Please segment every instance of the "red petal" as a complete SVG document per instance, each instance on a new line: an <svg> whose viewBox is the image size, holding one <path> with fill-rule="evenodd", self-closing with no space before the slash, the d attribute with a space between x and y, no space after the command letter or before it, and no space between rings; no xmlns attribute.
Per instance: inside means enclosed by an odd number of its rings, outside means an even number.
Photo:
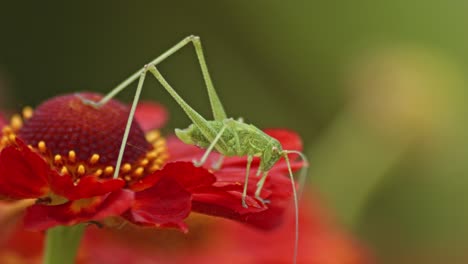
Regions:
<svg viewBox="0 0 468 264"><path fill-rule="evenodd" d="M49 192L48 182L47 184L49 174L52 173L48 165L39 155L32 151L23 143L19 140L17 140L17 146L6 146L0 153L0 196L4 196L15 199L36 198L43 196Z"/></svg>
<svg viewBox="0 0 468 264"><path fill-rule="evenodd" d="M244 208L242 205L242 198L241 188L237 191L225 191L223 187L213 187L205 189L202 193L193 194L193 210L207 214L231 218L231 215L243 215L249 213L254 213L263 211L267 209L267 207L261 204L256 200L248 195L246 198L246 202L249 208Z"/></svg>
<svg viewBox="0 0 468 264"><path fill-rule="evenodd" d="M185 226L182 221L187 217L191 209L191 194L180 185L177 180L167 176L164 176L151 188L135 193L135 201L130 210L126 213L125 217L132 222L142 225L149 225L158 226L163 225L176 226L184 228Z"/></svg>
<svg viewBox="0 0 468 264"><path fill-rule="evenodd" d="M148 188L152 186L159 180L164 177L170 177L174 179L184 188L189 191L191 191L197 188L205 186L211 186L216 180L215 176L203 168L195 167L192 162L173 162L171 163L167 163L160 171L156 171L152 174L147 176L140 181L130 187L134 190L142 190Z"/></svg>
<svg viewBox="0 0 468 264"><path fill-rule="evenodd" d="M84 198L88 198L103 195L120 189L124 187L125 181L121 179L100 179L91 175L80 178L80 180L76 185L70 176L66 175L60 176L62 175L55 174L51 179L51 187L54 193L65 197L70 200L78 200Z"/></svg>
<svg viewBox="0 0 468 264"><path fill-rule="evenodd" d="M168 118L168 114L166 110L162 105L152 102L140 102L137 107L135 114L135 118L143 130L144 131L148 131L159 128L163 127L166 122Z"/></svg>
<svg viewBox="0 0 468 264"><path fill-rule="evenodd" d="M112 216L119 216L130 207L134 200L134 193L127 190L120 190L115 192L101 196L92 198L70 201L64 204L53 206L38 204L31 206L27 211L24 220L25 228L32 230L42 230L59 225L71 225L88 221L97 221Z"/></svg>
<svg viewBox="0 0 468 264"><path fill-rule="evenodd" d="M223 217L249 224L258 228L267 230L275 228L282 223L285 210L289 204L289 199L279 196L272 192L268 198L270 201L269 205L260 208L253 206L251 202L246 203L250 206L247 208L241 207L241 196L233 196L229 197L224 193L218 192L220 193L214 193L199 195L194 195L192 206L192 210L200 213ZM248 198L254 201L253 198Z"/></svg>
<svg viewBox="0 0 468 264"><path fill-rule="evenodd" d="M247 203L249 207L244 209L241 205L241 198L242 186L239 186L237 191L223 192L217 192L213 191L209 193L197 194L193 195L192 207L194 211L210 215L218 216L227 218L246 223L262 229L271 229L277 226L282 222L285 209L290 205L292 190L290 183L286 177L279 175L276 177L271 177L265 183L261 196L265 199L270 200L270 203L263 207L255 200L248 196ZM259 177L251 177L249 183L248 194L252 194L255 190ZM234 186L215 187L215 188L227 190ZM216 183L219 185L229 181ZM226 177L235 177L235 175L230 175Z"/></svg>

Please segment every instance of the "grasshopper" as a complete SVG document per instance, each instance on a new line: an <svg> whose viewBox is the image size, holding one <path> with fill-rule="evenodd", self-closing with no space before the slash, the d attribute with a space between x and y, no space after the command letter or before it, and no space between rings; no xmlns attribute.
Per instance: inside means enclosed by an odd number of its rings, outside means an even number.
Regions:
<svg viewBox="0 0 468 264"><path fill-rule="evenodd" d="M139 80L123 138L114 174L114 179L118 176L131 125L147 72L151 73L180 106L193 123L187 129L175 129L175 135L186 144L196 145L207 149L199 161L194 161L194 166L202 166L206 161L210 153L215 150L221 154L220 159L214 164L213 169L219 169L222 165L224 156L246 156L247 160L245 181L242 196L242 206L248 207L246 202L248 181L250 173L250 167L254 157L260 157L260 164L256 176L262 175L255 192L255 198L264 204L269 202L260 196L264 184L270 170L280 158L284 158L287 164L292 186L295 211L295 230L296 236L294 254L294 263L296 263L298 242L298 196L288 155L292 153L297 154L303 159L306 165L302 168L308 167L306 157L300 152L292 150L284 150L279 142L251 124L244 123L242 118L236 120L228 117L213 85L206 63L200 39L196 36L188 36L180 42L143 67L121 83L98 102L95 102L82 98L85 103L98 107L103 105L134 81ZM156 67L161 62L189 43L193 43L207 90L213 114L214 120L207 120L194 110L171 86ZM303 169L300 182L302 184L306 173Z"/></svg>

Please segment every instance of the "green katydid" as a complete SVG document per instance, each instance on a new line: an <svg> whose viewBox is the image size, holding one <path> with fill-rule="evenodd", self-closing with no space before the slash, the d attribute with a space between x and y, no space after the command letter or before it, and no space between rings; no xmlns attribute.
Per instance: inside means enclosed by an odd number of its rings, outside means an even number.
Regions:
<svg viewBox="0 0 468 264"><path fill-rule="evenodd" d="M269 203L260 196L269 171L282 156L287 164L292 186L295 211L295 231L296 235L294 255L294 261L296 263L298 242L298 197L288 154L297 154L304 160L306 169L307 165L306 157L300 152L292 150L283 150L280 143L253 125L244 123L242 119L235 120L227 117L226 113L213 85L208 70L202 48L200 38L196 36L189 36L146 65L116 87L98 102L93 102L83 98L83 101L96 107L103 105L134 81L139 78L138 84L132 105L114 173L114 179L118 176L131 125L146 75L148 71L155 77L180 106L193 123L187 129L176 129L175 132L178 138L187 144L196 145L207 150L199 161L194 161L194 166L202 166L206 161L210 153L215 150L221 154L220 159L214 164L213 169L219 169L222 165L224 156L246 156L247 160L245 181L241 200L243 207L248 207L246 203L248 181L250 173L250 167L254 157L260 157L260 164L257 172L257 176L263 175L258 182L254 197L263 203ZM156 67L162 61L189 43L193 43L208 92L214 120L207 120L198 113L182 99L165 79ZM302 170L300 184L302 184L306 171Z"/></svg>

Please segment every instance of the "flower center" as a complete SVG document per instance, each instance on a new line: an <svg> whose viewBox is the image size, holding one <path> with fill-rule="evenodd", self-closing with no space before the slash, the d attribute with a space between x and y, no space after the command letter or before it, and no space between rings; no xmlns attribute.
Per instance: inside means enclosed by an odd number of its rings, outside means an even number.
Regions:
<svg viewBox="0 0 468 264"><path fill-rule="evenodd" d="M23 118L18 115L13 116L10 126L6 126L3 130L3 142L11 141L12 135L17 136L37 151L53 166L57 168L63 174L68 174L77 179L85 175L93 174L99 177L111 177L114 172L114 166L117 160L129 112L129 108L125 105L113 100L100 107L96 107L83 103L82 97L96 102L102 98L100 94L88 93L82 93L55 97L43 103L34 111L30 108L25 108L23 112ZM129 182L147 173L152 172L160 168L167 158L167 153L164 139L155 131L145 135L137 122L133 120L122 162L122 167L118 176Z"/></svg>

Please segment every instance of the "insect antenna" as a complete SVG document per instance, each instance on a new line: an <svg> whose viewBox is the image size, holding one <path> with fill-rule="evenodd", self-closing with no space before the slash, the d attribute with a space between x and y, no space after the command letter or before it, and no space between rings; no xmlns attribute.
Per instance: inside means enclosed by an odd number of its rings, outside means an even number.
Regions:
<svg viewBox="0 0 468 264"><path fill-rule="evenodd" d="M307 159L303 153L297 151L291 150L284 150L284 158L287 164L288 169L292 187L295 213L295 233L294 254L293 263L297 263L298 248L299 236L299 207L298 202L299 204L298 192L296 191L296 187L292 170L288 155L289 154L298 154L305 163L302 167L299 182L300 185L299 190L299 195L301 197L305 181L305 177L307 173L308 164Z"/></svg>
<svg viewBox="0 0 468 264"><path fill-rule="evenodd" d="M301 152L293 150L284 150L285 153L290 154L297 154L301 158L304 163L301 169L298 179L299 188L298 195L299 200L301 199L305 185L305 184L307 177L308 172L309 164L307 157Z"/></svg>

